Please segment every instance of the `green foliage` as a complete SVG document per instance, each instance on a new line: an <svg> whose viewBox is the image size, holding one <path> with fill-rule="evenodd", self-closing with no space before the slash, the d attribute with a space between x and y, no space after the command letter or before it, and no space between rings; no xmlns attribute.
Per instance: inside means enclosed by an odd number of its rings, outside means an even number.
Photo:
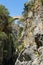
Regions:
<svg viewBox="0 0 43 65"><path fill-rule="evenodd" d="M13 21L14 21L12 17L10 16L9 15L8 9L4 8L6 7L2 5L0 5L0 46L1 44L1 40L3 44L4 46L5 47L1 46L3 47L3 51L0 49L1 50L3 54L3 58L6 58L6 60L8 56L10 59L12 53L12 57L13 56L12 52L14 52L15 53L14 49L15 49L14 45L14 41L12 40L14 40L14 36L10 35L12 34L12 26L11 25ZM13 50L14 51L12 51L12 50Z"/></svg>
<svg viewBox="0 0 43 65"><path fill-rule="evenodd" d="M42 4L43 6L43 0L41 0Z"/></svg>
<svg viewBox="0 0 43 65"><path fill-rule="evenodd" d="M22 44L20 45L18 45L18 50L19 54L24 48L24 45Z"/></svg>
<svg viewBox="0 0 43 65"><path fill-rule="evenodd" d="M11 31L12 27L11 25L14 20L10 15L9 17L9 12L7 8L4 7L6 6L0 5L0 30L5 32L8 33Z"/></svg>
<svg viewBox="0 0 43 65"><path fill-rule="evenodd" d="M21 27L19 28L19 32L18 36L21 37L21 34L23 30L23 27Z"/></svg>
<svg viewBox="0 0 43 65"><path fill-rule="evenodd" d="M6 6L0 5L0 14L2 14L3 16L3 14L7 16L9 15L9 12L7 8L4 7Z"/></svg>
<svg viewBox="0 0 43 65"><path fill-rule="evenodd" d="M6 34L4 32L0 32L0 39L4 39L8 38Z"/></svg>
<svg viewBox="0 0 43 65"><path fill-rule="evenodd" d="M32 0L30 1L25 3L24 5L24 9L23 13L22 13L24 18L26 19L28 17L28 13L34 5L34 0Z"/></svg>

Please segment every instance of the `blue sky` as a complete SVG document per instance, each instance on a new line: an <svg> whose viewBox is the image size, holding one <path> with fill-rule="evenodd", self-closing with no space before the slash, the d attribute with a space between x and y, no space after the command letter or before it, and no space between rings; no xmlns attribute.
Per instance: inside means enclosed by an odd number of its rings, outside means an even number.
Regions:
<svg viewBox="0 0 43 65"><path fill-rule="evenodd" d="M24 3L28 1L26 0L0 0L0 4L2 4L6 6L6 9L7 7L9 11L11 16L20 16L22 12L24 7Z"/></svg>

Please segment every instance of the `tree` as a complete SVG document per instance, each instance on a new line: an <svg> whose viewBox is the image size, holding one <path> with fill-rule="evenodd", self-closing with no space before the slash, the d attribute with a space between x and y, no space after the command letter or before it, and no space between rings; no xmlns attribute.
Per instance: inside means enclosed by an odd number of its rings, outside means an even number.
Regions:
<svg viewBox="0 0 43 65"><path fill-rule="evenodd" d="M12 23L14 20L11 16L9 16L9 12L7 8L5 8L5 6L2 5L0 5L0 45L2 40L3 45L0 50L1 51L1 49L3 49L3 51L2 51L2 57L3 58L2 61L0 63L2 63L3 60L4 65L8 63L9 64L11 65L13 63L13 53L15 53L16 51L15 47L14 47L14 38L16 38L13 36L13 34L12 34ZM4 40L4 43L3 43ZM11 62L11 64L10 63ZM6 37L7 37L7 38ZM1 56L0 56L1 57ZM14 56L15 57L15 56ZM15 58L16 59L16 58Z"/></svg>
<svg viewBox="0 0 43 65"><path fill-rule="evenodd" d="M3 16L3 14L7 16L9 15L9 12L7 8L5 8L5 5L4 7L1 3L0 6L0 14L2 14Z"/></svg>

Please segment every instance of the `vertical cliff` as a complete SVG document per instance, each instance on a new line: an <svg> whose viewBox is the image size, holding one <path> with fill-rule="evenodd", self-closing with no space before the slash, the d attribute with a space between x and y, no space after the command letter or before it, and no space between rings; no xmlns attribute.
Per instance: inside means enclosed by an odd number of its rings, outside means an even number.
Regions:
<svg viewBox="0 0 43 65"><path fill-rule="evenodd" d="M22 36L23 40L22 40L25 47L25 48L20 54L15 64L16 65L43 65L43 0L32 0L26 3L25 4L25 12L24 10L25 14L23 18L25 19L23 19L24 27L22 34ZM27 10L26 8L27 6ZM27 12L27 16L26 14Z"/></svg>

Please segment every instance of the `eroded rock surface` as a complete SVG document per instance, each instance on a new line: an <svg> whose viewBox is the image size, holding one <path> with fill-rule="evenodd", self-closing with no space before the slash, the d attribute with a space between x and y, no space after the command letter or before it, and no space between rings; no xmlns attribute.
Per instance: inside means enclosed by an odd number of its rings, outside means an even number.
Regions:
<svg viewBox="0 0 43 65"><path fill-rule="evenodd" d="M25 47L23 51L20 53L18 58L15 64L16 65L43 65L43 14L42 16L43 12L43 6L39 0L35 0L34 5L31 9L29 14L29 12L28 11L28 16L31 16L25 21L24 21L27 26L27 28L25 25L24 29L26 30L23 30L24 34L22 35ZM31 12L32 15L30 15ZM26 4L26 6L27 6L27 5Z"/></svg>

